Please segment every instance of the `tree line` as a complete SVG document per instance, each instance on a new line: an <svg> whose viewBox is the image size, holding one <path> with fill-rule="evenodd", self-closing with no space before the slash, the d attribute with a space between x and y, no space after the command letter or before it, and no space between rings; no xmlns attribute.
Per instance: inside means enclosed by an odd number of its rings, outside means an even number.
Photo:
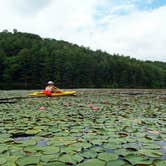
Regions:
<svg viewBox="0 0 166 166"><path fill-rule="evenodd" d="M53 80L59 88L65 88L166 88L166 63L162 62L143 61L117 54L109 54L106 52L99 50L93 51L89 48L81 46L64 41L47 38L42 38L38 35L29 33L18 32L15 28L12 33L7 30L0 32L0 89L30 89L43 88L48 80Z"/></svg>

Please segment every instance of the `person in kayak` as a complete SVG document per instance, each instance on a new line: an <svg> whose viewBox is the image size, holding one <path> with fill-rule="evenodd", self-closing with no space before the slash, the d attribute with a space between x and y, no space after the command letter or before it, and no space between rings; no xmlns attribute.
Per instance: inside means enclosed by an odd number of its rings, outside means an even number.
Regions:
<svg viewBox="0 0 166 166"><path fill-rule="evenodd" d="M55 88L54 83L53 81L48 81L47 85L44 91L43 90L44 94L45 94L50 97L52 96L52 93L61 93L62 91L63 90L59 90L56 86Z"/></svg>

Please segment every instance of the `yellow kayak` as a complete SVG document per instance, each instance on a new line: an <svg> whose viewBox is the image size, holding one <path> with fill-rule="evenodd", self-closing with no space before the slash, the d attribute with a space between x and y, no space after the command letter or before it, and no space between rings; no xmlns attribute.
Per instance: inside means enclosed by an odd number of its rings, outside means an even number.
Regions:
<svg viewBox="0 0 166 166"><path fill-rule="evenodd" d="M63 96L73 95L77 92L75 91L61 91L63 92L53 93L52 92L51 97L54 97ZM36 97L41 97L48 96L44 93L42 92L32 92L34 93L30 93L29 96Z"/></svg>

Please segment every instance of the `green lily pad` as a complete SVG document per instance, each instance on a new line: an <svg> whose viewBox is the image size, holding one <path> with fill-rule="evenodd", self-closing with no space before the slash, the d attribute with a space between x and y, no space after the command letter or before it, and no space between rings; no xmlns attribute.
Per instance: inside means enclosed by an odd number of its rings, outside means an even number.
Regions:
<svg viewBox="0 0 166 166"><path fill-rule="evenodd" d="M49 146L45 146L43 147L38 148L40 147L37 148L41 151L42 151L42 153L47 155L48 154L54 154L59 152L59 147Z"/></svg>
<svg viewBox="0 0 166 166"><path fill-rule="evenodd" d="M105 151L106 150L102 147L100 146L96 146L89 149L98 153L100 152L100 153Z"/></svg>
<svg viewBox="0 0 166 166"><path fill-rule="evenodd" d="M20 142L19 146L30 146L38 144L37 143L35 140L31 139L27 140L18 141L19 144Z"/></svg>
<svg viewBox="0 0 166 166"><path fill-rule="evenodd" d="M24 133L30 135L34 135L42 131L40 130L42 129L30 129L32 130L28 130Z"/></svg>
<svg viewBox="0 0 166 166"><path fill-rule="evenodd" d="M89 148L93 145L87 142L82 142L81 144L82 148L87 149L85 148Z"/></svg>
<svg viewBox="0 0 166 166"><path fill-rule="evenodd" d="M152 143L153 141L153 140L146 138L141 138L140 137L139 142L148 143Z"/></svg>
<svg viewBox="0 0 166 166"><path fill-rule="evenodd" d="M27 146L23 148L23 151L29 153L34 153L38 151L38 148L35 146Z"/></svg>
<svg viewBox="0 0 166 166"><path fill-rule="evenodd" d="M7 157L3 156L0 156L0 165L2 165L6 163L7 161Z"/></svg>
<svg viewBox="0 0 166 166"><path fill-rule="evenodd" d="M58 160L59 156L59 154L51 154L49 155L41 155L41 161L48 163L49 162L53 162Z"/></svg>
<svg viewBox="0 0 166 166"><path fill-rule="evenodd" d="M107 153L100 153L98 156L99 159L106 161L114 160L118 159L118 155L117 154Z"/></svg>
<svg viewBox="0 0 166 166"><path fill-rule="evenodd" d="M12 141L12 137L11 139L9 135L1 135L0 138L0 143L4 143Z"/></svg>
<svg viewBox="0 0 166 166"><path fill-rule="evenodd" d="M88 151L85 151L79 154L83 157L88 158L94 158L98 155L97 154L96 152L91 150L86 150Z"/></svg>
<svg viewBox="0 0 166 166"><path fill-rule="evenodd" d="M135 154L132 154L128 155L124 157L125 159L126 160L132 164L133 165L146 164L151 164L152 162L152 160L149 160L149 159L142 156L134 155Z"/></svg>
<svg viewBox="0 0 166 166"><path fill-rule="evenodd" d="M102 140L96 139L98 140L94 140L90 141L93 145L102 145L104 141Z"/></svg>
<svg viewBox="0 0 166 166"><path fill-rule="evenodd" d="M69 154L65 154L61 156L60 156L58 160L65 163L76 164L76 160L75 160L71 157L73 156Z"/></svg>
<svg viewBox="0 0 166 166"><path fill-rule="evenodd" d="M161 157L162 154L158 151L157 150L149 149L143 149L139 150L139 153L146 156L151 157L157 158L156 157L158 158Z"/></svg>
<svg viewBox="0 0 166 166"><path fill-rule="evenodd" d="M153 162L155 165L156 166L166 166L166 161L162 160L156 160Z"/></svg>
<svg viewBox="0 0 166 166"><path fill-rule="evenodd" d="M66 166L68 165L62 162L56 161L54 162L50 162L43 165L45 166ZM41 166L43 166L42 164Z"/></svg>
<svg viewBox="0 0 166 166"><path fill-rule="evenodd" d="M140 147L140 145L139 144L134 142L135 143L127 143L122 146L124 148L131 151L137 151Z"/></svg>
<svg viewBox="0 0 166 166"><path fill-rule="evenodd" d="M77 155L73 155L72 158L72 159L78 163L82 161L84 158L79 155L75 154Z"/></svg>
<svg viewBox="0 0 166 166"><path fill-rule="evenodd" d="M40 157L38 156L27 156L20 158L15 162L20 166L30 165L31 163L31 165L36 164L38 164L40 159Z"/></svg>
<svg viewBox="0 0 166 166"><path fill-rule="evenodd" d="M0 144L0 154L8 150L8 148L6 144L2 144L1 146Z"/></svg>
<svg viewBox="0 0 166 166"><path fill-rule="evenodd" d="M80 143L78 142L79 143L75 143L68 146L64 146L67 148L75 152L78 152L82 150L82 147Z"/></svg>
<svg viewBox="0 0 166 166"><path fill-rule="evenodd" d="M87 160L77 166L105 166L105 162L98 159L90 159L88 160Z"/></svg>
<svg viewBox="0 0 166 166"><path fill-rule="evenodd" d="M5 162L4 166L16 166L16 162L19 157L15 156L9 156L6 163Z"/></svg>
<svg viewBox="0 0 166 166"><path fill-rule="evenodd" d="M121 160L112 160L108 162L107 162L106 166L124 166L125 164L125 162Z"/></svg>
<svg viewBox="0 0 166 166"><path fill-rule="evenodd" d="M162 147L158 146L160 145L154 144L150 143L152 144L145 144L144 143L143 148L148 149L160 149Z"/></svg>
<svg viewBox="0 0 166 166"><path fill-rule="evenodd" d="M117 149L121 147L122 146L118 144L113 142L111 144L110 142L103 145L103 147L107 149Z"/></svg>

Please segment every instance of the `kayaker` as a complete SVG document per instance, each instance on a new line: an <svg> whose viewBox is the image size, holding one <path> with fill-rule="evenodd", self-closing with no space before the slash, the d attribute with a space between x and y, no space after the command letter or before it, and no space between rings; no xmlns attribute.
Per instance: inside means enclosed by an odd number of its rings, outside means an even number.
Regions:
<svg viewBox="0 0 166 166"><path fill-rule="evenodd" d="M46 95L50 97L51 95L52 97L52 93L61 93L62 91L58 89L58 88L54 86L54 82L52 81L48 81L47 85L44 91L43 91Z"/></svg>

